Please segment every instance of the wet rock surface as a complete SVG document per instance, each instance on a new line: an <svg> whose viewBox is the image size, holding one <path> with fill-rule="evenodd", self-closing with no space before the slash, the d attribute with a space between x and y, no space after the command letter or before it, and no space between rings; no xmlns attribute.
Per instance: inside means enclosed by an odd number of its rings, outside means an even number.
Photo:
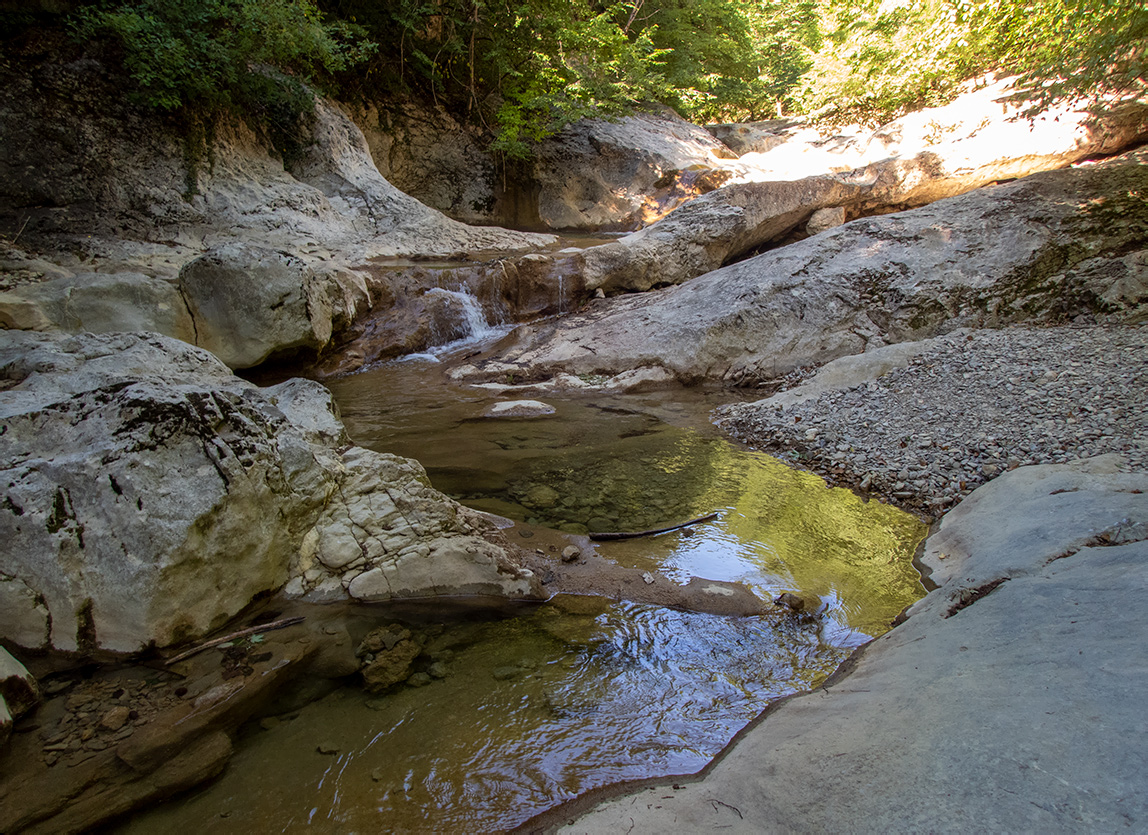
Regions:
<svg viewBox="0 0 1148 835"><path fill-rule="evenodd" d="M1061 463L1113 452L1121 453L1130 469L1148 469L1148 328L1141 326L1017 328L960 332L922 343L906 366L799 399L802 387L753 403L721 407L715 415L720 426L738 439L795 464L815 470L835 483L854 487L916 510L937 515L994 477L1023 465Z"/></svg>
<svg viewBox="0 0 1148 835"><path fill-rule="evenodd" d="M344 630L326 627L321 614L308 623L244 637L167 666L155 657L147 667L44 656L31 661L46 671L41 678L45 695L42 705L22 719L10 744L0 752L0 828L4 831L82 831L217 776L231 758L233 737L244 722L262 715L292 717L280 707L296 684L308 685L331 674L346 675L358 668ZM332 665L331 658L341 654L344 664Z"/></svg>

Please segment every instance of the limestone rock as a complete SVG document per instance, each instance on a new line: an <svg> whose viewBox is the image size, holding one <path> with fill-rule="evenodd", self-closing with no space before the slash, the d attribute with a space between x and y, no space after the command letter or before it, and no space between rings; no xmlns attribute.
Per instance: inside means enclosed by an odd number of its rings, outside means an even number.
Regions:
<svg viewBox="0 0 1148 835"><path fill-rule="evenodd" d="M791 134L803 127L801 121L782 119L743 123L724 123L707 125L706 129L719 141L740 157L748 152L765 153L790 141Z"/></svg>
<svg viewBox="0 0 1148 835"><path fill-rule="evenodd" d="M386 103L361 105L351 111L351 116L363 132L373 159L381 174L398 189L454 219L466 223L519 225L512 205L504 204L496 159L487 149L488 142L472 126L461 124L442 107L427 106L415 101L392 99Z"/></svg>
<svg viewBox="0 0 1148 835"><path fill-rule="evenodd" d="M846 213L844 207L828 207L814 211L806 224L805 230L808 235L813 236L843 224L846 219Z"/></svg>
<svg viewBox="0 0 1148 835"><path fill-rule="evenodd" d="M0 573L0 612L4 613L3 618L4 624L3 635L16 645L34 649L45 647L50 643L50 623L48 609L38 594L21 579Z"/></svg>
<svg viewBox="0 0 1148 835"><path fill-rule="evenodd" d="M0 749L5 745L12 728L13 721L31 710L40 700L40 691L37 683L24 666L0 646Z"/></svg>
<svg viewBox="0 0 1148 835"><path fill-rule="evenodd" d="M41 280L62 277L61 272L132 272L171 279L188 262L213 246L234 242L290 251L319 273L332 264L357 264L376 255L453 255L485 250L520 251L550 244L554 238L489 227L468 227L400 192L378 173L364 137L342 108L328 100L317 100L314 124L301 139L301 154L288 171L268 141L239 119L220 119L210 139L186 136L186 129L128 103L104 66L92 59L62 62L50 44L20 55L0 70L0 131L7 139L0 154L0 164L8 174L0 183L0 229L11 237L23 227L20 242L42 252L51 269L39 269L28 259L11 267Z"/></svg>
<svg viewBox="0 0 1148 835"><path fill-rule="evenodd" d="M583 119L542 141L536 149L529 180L536 191L538 220L549 229L636 229L654 220L701 193L711 191L736 175L729 162L735 155L705 130L686 121L668 109L638 113L615 120Z"/></svg>
<svg viewBox="0 0 1148 835"><path fill-rule="evenodd" d="M1000 181L1062 167L1095 154L1110 154L1148 137L1148 107L1138 103L1118 103L1097 117L1087 102L1060 103L1033 117L1020 116L1021 105L1007 98L1012 90L1004 83L971 92L946 107L919 111L871 133L823 138L813 128L791 128L786 142L765 153L748 153L738 161L746 173L733 177L728 185L686 203L658 222L618 241L587 249L578 262L588 288L611 292L643 290L687 280L716 269L742 253L778 241L806 224L816 210L846 208L851 216L886 212L922 205ZM826 229L820 218L814 229Z"/></svg>
<svg viewBox="0 0 1148 835"><path fill-rule="evenodd" d="M529 164L506 170L486 148L490 141L439 109L408 102L389 102L384 111L372 105L351 112L362 128L378 168L396 187L454 218L467 222L505 224L516 228L575 229L635 229L650 222L692 198L747 172L731 152L707 131L684 120L667 108L647 110L616 119L583 119L536 144Z"/></svg>
<svg viewBox="0 0 1148 835"><path fill-rule="evenodd" d="M554 407L540 401L532 400L500 401L489 407L484 414L486 417L497 418L529 418L546 416L556 413Z"/></svg>
<svg viewBox="0 0 1148 835"><path fill-rule="evenodd" d="M194 343L212 352L232 368L248 368L259 364L271 356L300 349L321 350L332 336L332 311L327 294L312 270L301 260L286 253L247 244L228 244L213 248L184 267L179 276L179 286L196 322Z"/></svg>
<svg viewBox="0 0 1148 835"><path fill-rule="evenodd" d="M264 391L231 375L225 365L204 351L161 336L133 334L58 336L14 331L0 346L0 421L0 462L5 486L0 504L0 537L10 545L0 553L0 596L17 604L0 609L0 636L32 646L133 651L153 641L160 646L195 637L221 625L259 594L282 587L320 599L347 599L349 586L368 575L383 578L387 597L480 593L536 597L539 583L498 540L492 525L430 488L417 463L346 445L327 392L316 383L295 382Z"/></svg>
<svg viewBox="0 0 1148 835"><path fill-rule="evenodd" d="M1093 321L1134 322L1144 316L1143 253L1148 247L1146 204L1138 196L1148 182L1144 152L1135 152L1102 164L1040 174L896 214L863 219L655 293L608 299L562 321L539 327L493 358L477 364L469 379L505 379L506 373L529 366L533 373L611 375L641 367L661 367L685 383L708 378L747 386L780 377L793 370L897 342L922 339L959 327L994 327L1025 321L1054 322L1081 316ZM704 206L701 197L666 220ZM633 236L657 234L659 223Z"/></svg>
<svg viewBox="0 0 1148 835"><path fill-rule="evenodd" d="M86 273L25 285L0 294L0 327L43 331L54 330L100 333L143 330L158 332L189 342L194 342L195 326L178 287L166 280L135 273L119 273L107 274Z"/></svg>

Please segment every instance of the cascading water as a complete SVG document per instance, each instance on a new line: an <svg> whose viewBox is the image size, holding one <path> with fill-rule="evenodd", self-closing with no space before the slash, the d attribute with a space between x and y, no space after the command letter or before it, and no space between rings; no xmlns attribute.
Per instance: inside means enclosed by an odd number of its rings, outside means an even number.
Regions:
<svg viewBox="0 0 1148 835"><path fill-rule="evenodd" d="M479 300L465 289L448 289L436 287L427 290L425 295L441 303L442 314L435 317L432 329L433 344L426 353L409 355L408 359L437 359L441 355L496 339L508 332L509 326L502 324L490 324Z"/></svg>

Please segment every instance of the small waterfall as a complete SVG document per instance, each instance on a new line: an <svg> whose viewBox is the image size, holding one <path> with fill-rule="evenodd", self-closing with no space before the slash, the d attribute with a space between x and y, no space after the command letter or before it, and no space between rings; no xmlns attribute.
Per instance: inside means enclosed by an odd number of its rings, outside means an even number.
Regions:
<svg viewBox="0 0 1148 835"><path fill-rule="evenodd" d="M452 290L441 288L433 288L426 291L426 296L437 300L443 315L433 317L432 328L435 344L430 347L430 353L437 356L464 347L501 337L510 329L506 325L490 325L478 299L464 289Z"/></svg>

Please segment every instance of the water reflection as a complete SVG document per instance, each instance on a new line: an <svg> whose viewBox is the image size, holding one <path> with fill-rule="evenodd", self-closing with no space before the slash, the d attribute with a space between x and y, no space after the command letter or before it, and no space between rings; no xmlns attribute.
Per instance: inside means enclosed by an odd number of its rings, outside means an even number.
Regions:
<svg viewBox="0 0 1148 835"><path fill-rule="evenodd" d="M815 626L757 618L728 618L581 598L560 598L520 617L484 623L453 624L430 638L424 652L444 665L449 674L420 688L408 687L380 697L345 688L283 720L251 728L221 782L183 801L136 818L126 832L167 831L192 820L201 831L371 831L476 832L511 827L558 802L605 783L648 775L693 772L705 764L768 700L812 685L848 653L819 640Z"/></svg>
<svg viewBox="0 0 1148 835"><path fill-rule="evenodd" d="M847 490L828 489L819 477L795 470L768 456L740 449L717 435L705 419L713 403L697 392L675 392L671 403L661 394L543 398L557 409L550 418L492 420L480 417L496 396L472 389L428 387L425 368L404 363L331 383L350 433L362 445L419 459L436 487L471 506L522 521L575 533L648 530L719 511L716 521L656 538L601 544L599 552L625 566L660 571L682 582L693 576L744 582L766 597L790 590L823 604L841 629L858 631L857 641L882 633L894 616L923 593L918 576L908 561L926 529L914 517L879 502L865 502Z"/></svg>
<svg viewBox="0 0 1148 835"><path fill-rule="evenodd" d="M733 446L717 436L705 419L711 404L696 392L630 397L544 398L558 409L552 418L491 420L480 417L495 395L428 382L432 366L408 361L330 383L351 436L360 444L422 460L435 486L478 508L570 531L647 529L721 510L718 520L648 539L601 544L600 554L628 566L659 570L681 580L693 575L746 582L764 597L789 589L820 603L823 617L809 621L783 617L727 618L582 597L559 598L517 616L416 627L424 640L419 670L436 672L376 697L354 686L250 727L224 777L196 795L133 819L127 832L168 831L193 823L197 831L373 831L476 832L510 827L585 790L620 780L697 771L772 699L813 686L837 667L853 647L886 630L893 616L924 593L909 560L925 528L906 513L824 486L820 479ZM373 624L362 623L350 631L361 637Z"/></svg>

